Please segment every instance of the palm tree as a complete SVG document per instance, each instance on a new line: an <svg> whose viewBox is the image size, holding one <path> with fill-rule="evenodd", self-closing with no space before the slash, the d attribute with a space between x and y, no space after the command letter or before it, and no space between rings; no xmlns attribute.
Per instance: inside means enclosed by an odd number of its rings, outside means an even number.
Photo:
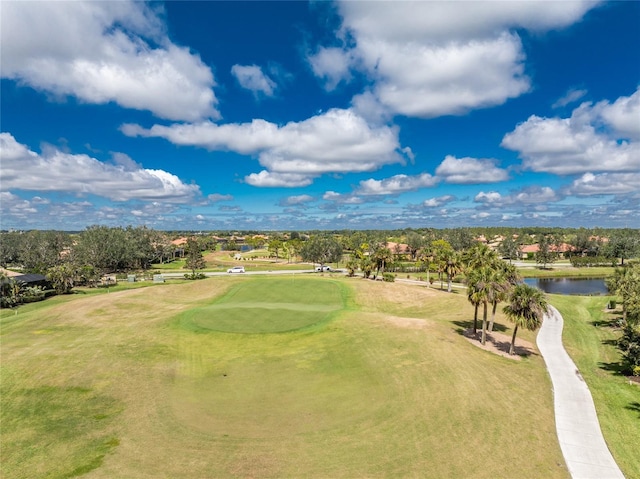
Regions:
<svg viewBox="0 0 640 479"><path fill-rule="evenodd" d="M522 283L515 286L510 296L510 303L502 309L507 316L515 325L510 347L509 354L513 356L517 331L520 326L532 331L538 329L542 323L544 314L548 312L549 307L544 293L540 290Z"/></svg>
<svg viewBox="0 0 640 479"><path fill-rule="evenodd" d="M478 311L479 307L483 302L483 291L479 289L479 283L481 280L481 275L478 274L476 270L471 270L467 276L467 298L470 303L474 306L474 315L473 330L474 336L477 331Z"/></svg>
<svg viewBox="0 0 640 479"><path fill-rule="evenodd" d="M502 260L498 259L495 265L497 269L493 278L492 279L491 288L492 292L491 296L492 310L492 316L487 330L492 333L498 302L506 301L512 289L521 281L521 277L514 265L507 263Z"/></svg>
<svg viewBox="0 0 640 479"><path fill-rule="evenodd" d="M385 273L385 269L388 264L392 263L394 257L392 252L385 246L378 246L374 252L373 259L375 262L377 270L376 273L376 277L381 273Z"/></svg>
<svg viewBox="0 0 640 479"><path fill-rule="evenodd" d="M468 250L466 252L464 256L464 261L468 269L473 269L490 264L496 263L499 258L495 252L484 243L477 243Z"/></svg>
<svg viewBox="0 0 640 479"><path fill-rule="evenodd" d="M452 290L452 280L454 276L462 271L463 267L462 259L460 254L453 250L449 250L443 258L443 270L447 275L448 289L446 290L450 293Z"/></svg>
<svg viewBox="0 0 640 479"><path fill-rule="evenodd" d="M420 252L419 261L422 263L426 264L427 280L427 287L429 287L430 281L430 266L432 262L433 262L435 258L435 254L433 250L430 245L426 245Z"/></svg>

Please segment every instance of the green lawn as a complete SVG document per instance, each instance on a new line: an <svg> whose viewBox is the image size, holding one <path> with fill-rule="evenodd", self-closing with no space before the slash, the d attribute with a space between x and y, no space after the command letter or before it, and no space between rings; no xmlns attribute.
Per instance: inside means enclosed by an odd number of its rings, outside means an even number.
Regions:
<svg viewBox="0 0 640 479"><path fill-rule="evenodd" d="M338 283L326 281L320 282L304 278L273 278L269 281L255 280L239 283L220 298L216 298L207 304L192 308L180 314L177 319L177 326L192 331L212 331L242 333L270 333L290 331L311 326L332 317L335 312L343 308L342 286Z"/></svg>
<svg viewBox="0 0 640 479"><path fill-rule="evenodd" d="M608 312L605 308L610 297L595 297L561 296L554 295L551 302L559 309L565 321L563 340L566 348L588 385L593 396L602 430L607 444L626 477L631 478L640 477L640 455L638 449L640 442L640 385L630 385L625 377L619 373L620 354L611 342L620 336L620 331L612 325L620 315L620 311Z"/></svg>
<svg viewBox="0 0 640 479"><path fill-rule="evenodd" d="M612 275L614 271L614 267L602 267L576 268L569 266L551 265L548 269L534 268L518 268L519 273L525 278L530 277L550 278L559 277L584 278L603 278Z"/></svg>
<svg viewBox="0 0 640 479"><path fill-rule="evenodd" d="M1 428L2 478L101 478L298 478L409 477L432 478L568 478L555 433L550 380L538 355L515 361L497 356L473 346L459 333L470 324L473 311L463 294L448 294L417 286L324 276L308 278L256 278L224 277L90 295L73 295L28 306L0 318ZM265 328L261 321L265 309L272 313ZM499 314L497 329L509 328ZM535 336L525 331L520 339L532 341ZM312 318L296 314L305 308Z"/></svg>

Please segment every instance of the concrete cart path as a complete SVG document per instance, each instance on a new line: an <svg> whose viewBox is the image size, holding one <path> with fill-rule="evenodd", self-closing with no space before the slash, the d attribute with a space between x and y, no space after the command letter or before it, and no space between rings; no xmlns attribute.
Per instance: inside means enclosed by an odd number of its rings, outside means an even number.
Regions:
<svg viewBox="0 0 640 479"><path fill-rule="evenodd" d="M563 318L555 308L550 307L549 312L545 317L537 338L537 344L547 366L553 385L556 428L561 449L571 475L572 479L625 479L612 456L603 438L592 397L584 380L563 346L562 341Z"/></svg>

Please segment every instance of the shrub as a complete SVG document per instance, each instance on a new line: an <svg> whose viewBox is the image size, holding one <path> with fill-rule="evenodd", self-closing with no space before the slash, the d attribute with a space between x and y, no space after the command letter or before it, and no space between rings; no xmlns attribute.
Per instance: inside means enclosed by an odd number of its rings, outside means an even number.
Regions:
<svg viewBox="0 0 640 479"><path fill-rule="evenodd" d="M186 274L184 275L185 279L190 280L194 280L205 279L206 277L207 276L203 273L194 273L190 274Z"/></svg>
<svg viewBox="0 0 640 479"><path fill-rule="evenodd" d="M640 368L640 331L632 326L626 325L624 328L623 333L619 340L617 345L622 354L626 370L635 374L636 368Z"/></svg>
<svg viewBox="0 0 640 479"><path fill-rule="evenodd" d="M388 273L386 272L384 273L383 274L383 281L388 282L393 282L395 281L395 277L392 273Z"/></svg>

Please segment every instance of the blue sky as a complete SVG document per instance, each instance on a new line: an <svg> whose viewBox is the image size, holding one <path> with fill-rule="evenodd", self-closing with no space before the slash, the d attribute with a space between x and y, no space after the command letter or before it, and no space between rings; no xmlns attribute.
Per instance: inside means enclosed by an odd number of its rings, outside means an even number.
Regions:
<svg viewBox="0 0 640 479"><path fill-rule="evenodd" d="M5 2L0 3L1 32L0 203L2 228L79 230L91 225L145 225L157 229L231 230L364 229L481 226L529 226L640 227L640 2L547 1L537 2L183 2Z"/></svg>

